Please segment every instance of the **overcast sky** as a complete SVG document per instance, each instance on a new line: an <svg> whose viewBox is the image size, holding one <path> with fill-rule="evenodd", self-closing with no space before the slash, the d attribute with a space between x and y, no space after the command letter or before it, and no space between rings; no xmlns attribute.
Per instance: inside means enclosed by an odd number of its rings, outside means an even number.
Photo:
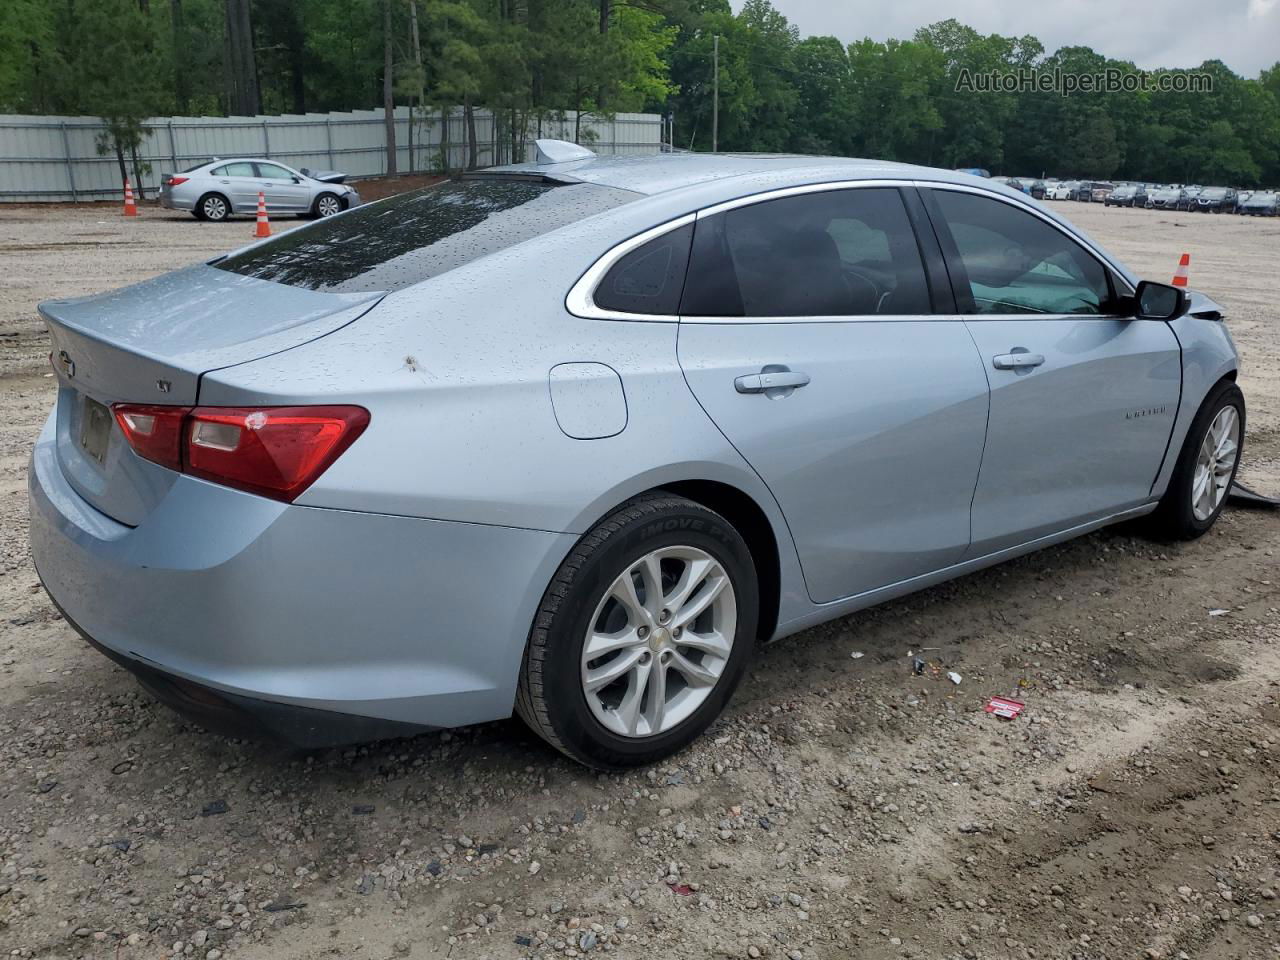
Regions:
<svg viewBox="0 0 1280 960"><path fill-rule="evenodd" d="M1035 35L1050 52L1067 45L1086 45L1107 56L1136 63L1141 68L1198 66L1207 59L1218 59L1248 78L1280 60L1280 0L1136 0L1121 4L1111 0L1077 0L1068 4L1043 4L1019 0L918 0L886 4L883 0L772 0L774 6L799 28L801 35L834 35L846 43L866 37L908 39L918 27L952 17L985 34L996 33L1008 36ZM741 9L744 0L730 0L735 11Z"/></svg>

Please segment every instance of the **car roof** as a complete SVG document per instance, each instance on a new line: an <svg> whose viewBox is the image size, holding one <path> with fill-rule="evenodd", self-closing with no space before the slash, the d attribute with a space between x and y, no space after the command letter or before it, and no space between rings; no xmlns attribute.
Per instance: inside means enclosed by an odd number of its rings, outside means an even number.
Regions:
<svg viewBox="0 0 1280 960"><path fill-rule="evenodd" d="M245 156L241 157L222 157L211 159L202 166L213 166L239 162L254 162L269 163L292 169L288 164L278 160L262 157Z"/></svg>
<svg viewBox="0 0 1280 960"><path fill-rule="evenodd" d="M590 156L583 159L558 162L528 162L481 170L480 176L522 175L543 177L564 183L590 183L639 193L647 198L646 203L628 204L616 211L618 217L634 216L638 227L642 219L650 224L723 202L796 186L864 180L877 180L953 184L1003 196L1035 209L1096 248L1103 249L1083 231L1050 207L998 180L952 170L870 159L779 154L709 153L684 152L633 156ZM1108 254L1109 261L1131 282L1136 283L1129 271Z"/></svg>
<svg viewBox="0 0 1280 960"><path fill-rule="evenodd" d="M855 158L753 153L673 153L641 156L609 156L557 163L522 163L487 169L488 174L516 173L544 175L563 180L588 182L653 195L696 185L747 178L777 178L779 184L863 179L928 180L963 184L992 183L988 179L954 171L895 162Z"/></svg>

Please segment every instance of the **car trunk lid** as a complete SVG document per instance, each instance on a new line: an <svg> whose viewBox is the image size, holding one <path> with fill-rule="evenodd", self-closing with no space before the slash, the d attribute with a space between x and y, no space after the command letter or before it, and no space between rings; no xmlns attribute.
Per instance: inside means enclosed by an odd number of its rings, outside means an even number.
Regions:
<svg viewBox="0 0 1280 960"><path fill-rule="evenodd" d="M111 404L121 402L186 406L197 403L201 374L294 347L340 328L365 313L382 294L322 293L240 275L202 264L103 295L43 302L38 308L49 329L52 361L59 388L56 412L58 461L70 484L94 507L123 524L138 525L163 496L177 475L132 453L110 411Z"/></svg>

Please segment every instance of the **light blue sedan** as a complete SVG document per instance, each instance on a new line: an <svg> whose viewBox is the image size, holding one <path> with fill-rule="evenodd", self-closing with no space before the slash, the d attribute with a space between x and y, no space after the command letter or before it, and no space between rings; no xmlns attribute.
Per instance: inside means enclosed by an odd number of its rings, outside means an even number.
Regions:
<svg viewBox="0 0 1280 960"><path fill-rule="evenodd" d="M688 744L722 712L759 644L1114 523L1145 516L1155 537L1197 538L1217 520L1238 464L1246 421L1235 350L1218 306L1200 294L1140 279L1072 225L1022 193L960 173L865 160L692 154L602 159L570 144L542 141L535 162L473 174L355 209L198 265L104 295L42 303L58 385L56 406L36 444L30 473L32 553L42 581L71 624L164 700L210 726L267 732L304 745L334 744L521 715L546 741L585 764L608 769L653 762Z"/></svg>

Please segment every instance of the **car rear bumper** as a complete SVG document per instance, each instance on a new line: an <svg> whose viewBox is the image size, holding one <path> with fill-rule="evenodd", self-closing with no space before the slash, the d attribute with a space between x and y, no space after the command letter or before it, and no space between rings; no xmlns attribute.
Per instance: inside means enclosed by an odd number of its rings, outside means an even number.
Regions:
<svg viewBox="0 0 1280 960"><path fill-rule="evenodd" d="M194 209L195 199L186 197L181 194L175 195L173 191L162 186L159 195L159 202L162 207L175 210L182 210L189 211Z"/></svg>
<svg viewBox="0 0 1280 960"><path fill-rule="evenodd" d="M29 477L32 555L41 581L70 623L104 652L136 674L153 693L199 721L223 728L254 727L303 746L355 742L424 728L456 726L510 716L525 640L544 586L575 539L574 535L288 505L180 476L161 503L136 527L124 526L95 510L68 485L56 461L51 422L35 445Z"/></svg>

